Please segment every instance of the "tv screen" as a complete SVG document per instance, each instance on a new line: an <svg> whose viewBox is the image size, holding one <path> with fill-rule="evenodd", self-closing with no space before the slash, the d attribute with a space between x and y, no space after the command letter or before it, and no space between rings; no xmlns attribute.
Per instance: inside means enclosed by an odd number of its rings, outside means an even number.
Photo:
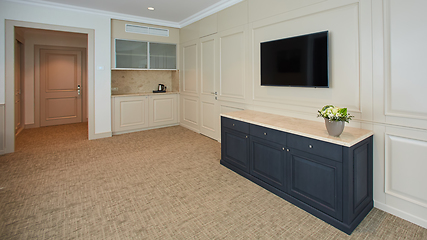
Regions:
<svg viewBox="0 0 427 240"><path fill-rule="evenodd" d="M307 87L329 87L328 31L309 34L261 43L261 86L284 86Z"/></svg>

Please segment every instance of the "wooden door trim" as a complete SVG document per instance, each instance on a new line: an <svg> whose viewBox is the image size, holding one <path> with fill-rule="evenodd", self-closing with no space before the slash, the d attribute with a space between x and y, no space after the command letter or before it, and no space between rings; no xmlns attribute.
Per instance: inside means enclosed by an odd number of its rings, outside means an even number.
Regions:
<svg viewBox="0 0 427 240"><path fill-rule="evenodd" d="M20 84L20 88L21 92L20 97L20 124L19 129L15 130L15 136L16 136L24 129L25 125L25 73L25 49L24 40L22 36L16 33L15 40L18 42L20 51L20 64L19 62L20 68L19 70L20 74L20 80L19 78ZM17 51L16 46L15 47L15 51ZM13 110L16 111L16 109Z"/></svg>
<svg viewBox="0 0 427 240"><path fill-rule="evenodd" d="M82 84L84 87L82 89L82 122L88 122L88 85L87 76L88 74L87 69L86 48L70 47L60 46L35 45L34 54L35 59L34 60L34 99L35 97L34 106L34 127L41 127L40 112L40 73L41 75L40 68L40 50L58 50L79 51L81 52L82 60L81 62Z"/></svg>

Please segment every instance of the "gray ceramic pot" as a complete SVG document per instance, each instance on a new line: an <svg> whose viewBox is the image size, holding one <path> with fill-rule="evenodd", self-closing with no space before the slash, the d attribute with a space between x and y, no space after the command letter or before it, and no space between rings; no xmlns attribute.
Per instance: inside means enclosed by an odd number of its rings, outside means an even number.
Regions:
<svg viewBox="0 0 427 240"><path fill-rule="evenodd" d="M326 127L329 134L331 136L339 137L343 131L345 126L345 121L329 121L329 119L324 118Z"/></svg>

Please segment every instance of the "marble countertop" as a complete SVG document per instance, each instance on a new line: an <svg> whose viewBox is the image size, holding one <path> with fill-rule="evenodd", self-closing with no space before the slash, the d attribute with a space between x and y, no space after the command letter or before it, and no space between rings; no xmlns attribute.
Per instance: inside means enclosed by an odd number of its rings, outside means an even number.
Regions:
<svg viewBox="0 0 427 240"><path fill-rule="evenodd" d="M156 95L173 94L177 94L180 92L167 92L159 93L147 92L144 92L140 93L136 93L120 94L116 95L112 94L111 97L117 97L134 96L139 96Z"/></svg>
<svg viewBox="0 0 427 240"><path fill-rule="evenodd" d="M373 135L373 132L368 130L350 127L346 126L342 134L338 137L329 136L324 123L320 122L283 116L250 110L242 110L244 111L239 111L222 114L220 115L229 118L246 122L257 125L278 130L323 141L348 147L350 147L363 140Z"/></svg>

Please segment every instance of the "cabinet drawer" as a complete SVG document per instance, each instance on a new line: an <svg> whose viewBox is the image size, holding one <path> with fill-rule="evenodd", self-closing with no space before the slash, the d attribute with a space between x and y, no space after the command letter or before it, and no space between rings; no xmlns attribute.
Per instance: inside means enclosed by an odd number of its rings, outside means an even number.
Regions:
<svg viewBox="0 0 427 240"><path fill-rule="evenodd" d="M224 117L221 117L221 126L224 127L238 131L248 134L249 134L249 125L251 124L240 121Z"/></svg>
<svg viewBox="0 0 427 240"><path fill-rule="evenodd" d="M342 162L342 147L338 145L317 140L292 134L287 134L287 147L292 148L307 152L316 155L324 157L340 162Z"/></svg>
<svg viewBox="0 0 427 240"><path fill-rule="evenodd" d="M267 140L281 144L282 144L284 148L286 145L286 133L281 131L275 130L273 129L251 124L250 127L250 135L253 136L263 139Z"/></svg>

